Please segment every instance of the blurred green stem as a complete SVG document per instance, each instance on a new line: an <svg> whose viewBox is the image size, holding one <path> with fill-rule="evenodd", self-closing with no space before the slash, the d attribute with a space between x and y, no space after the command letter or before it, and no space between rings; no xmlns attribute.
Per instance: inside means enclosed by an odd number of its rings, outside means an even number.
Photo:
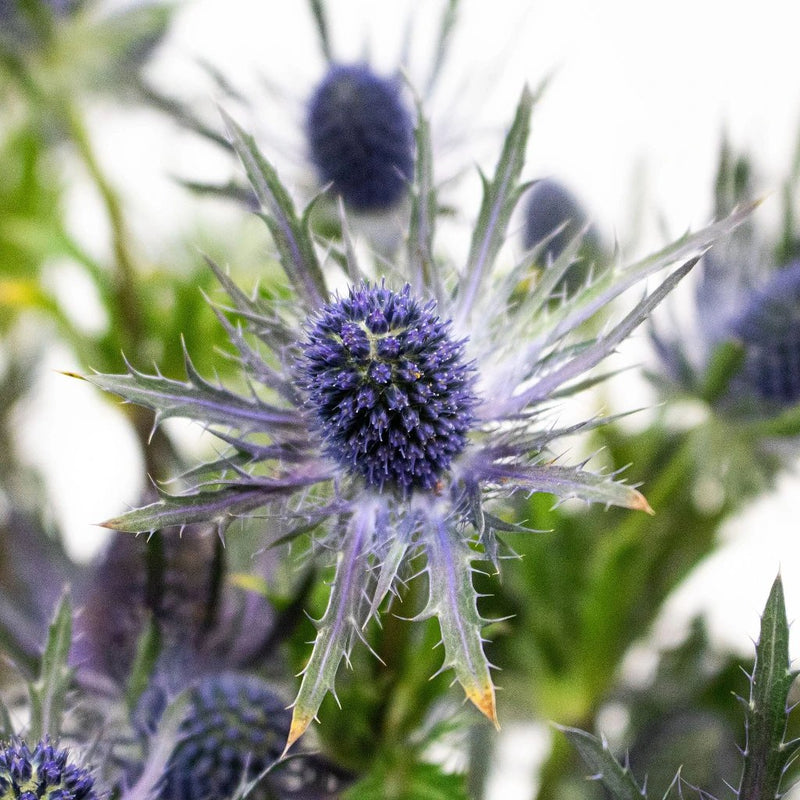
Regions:
<svg viewBox="0 0 800 800"><path fill-rule="evenodd" d="M81 116L72 105L65 105L64 116L70 136L102 200L110 226L116 271L115 278L115 299L129 344L134 345L141 337L143 331L142 316L137 289L137 273L129 242L120 198L104 173L94 152L87 129Z"/></svg>
<svg viewBox="0 0 800 800"><path fill-rule="evenodd" d="M66 128L102 201L110 227L115 269L109 300L115 305L113 317L119 326L125 349L132 359L137 360L146 338L139 286L139 276L129 239L121 199L104 172L95 153L84 121L74 104L64 103L62 114ZM165 478L180 461L169 439L160 428L154 428L152 413L139 406L126 405L122 406L134 429L141 446L148 475L157 480Z"/></svg>

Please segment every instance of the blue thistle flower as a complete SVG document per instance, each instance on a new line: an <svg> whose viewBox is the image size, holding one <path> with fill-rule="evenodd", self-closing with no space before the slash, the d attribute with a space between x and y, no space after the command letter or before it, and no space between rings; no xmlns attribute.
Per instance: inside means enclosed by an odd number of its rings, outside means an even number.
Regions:
<svg viewBox="0 0 800 800"><path fill-rule="evenodd" d="M335 796L345 783L345 774L320 757L304 754L279 765L274 765L281 754L291 719L285 703L268 685L256 677L232 673L206 677L192 690L188 712L180 728L157 794L158 800L219 800L233 796L243 783L255 779L270 767L275 766L250 796L255 798L292 797L319 798Z"/></svg>
<svg viewBox="0 0 800 800"><path fill-rule="evenodd" d="M524 245L526 249L531 249L547 239L544 252L541 257L543 261L555 261L564 250L571 240L577 236L588 221L588 217L572 193L560 183L551 179L543 179L535 182L527 194L524 213Z"/></svg>
<svg viewBox="0 0 800 800"><path fill-rule="evenodd" d="M524 211L523 244L528 251L538 247L538 259L544 267L556 263L568 246L582 236L576 259L571 265L555 288L556 293L563 289L569 296L587 283L592 269L598 270L602 268L606 259L603 255L599 236L595 228L589 225L588 215L573 194L557 180L543 179L535 182L526 195Z"/></svg>
<svg viewBox="0 0 800 800"><path fill-rule="evenodd" d="M745 391L777 406L797 403L800 399L800 260L773 273L763 287L754 289L746 296L740 314L730 321L730 333L742 344L744 358L741 370L733 384L740 393Z"/></svg>
<svg viewBox="0 0 800 800"><path fill-rule="evenodd" d="M94 779L88 770L69 761L69 752L64 749L57 749L48 741L38 741L32 752L24 741L13 741L4 745L0 751L0 797L4 800L96 800L97 796L94 790Z"/></svg>
<svg viewBox="0 0 800 800"><path fill-rule="evenodd" d="M252 393L248 397L202 379L187 356L185 383L129 369L127 375L90 375L96 385L156 411L156 424L173 415L197 419L230 448L216 460L191 471L184 490L105 523L109 528L141 532L211 520L223 531L234 518L267 506L274 510L268 541L287 541L309 531L335 559L336 573L294 706L287 748L305 731L334 682L339 665L415 557L424 557L430 598L421 616L437 616L442 636L445 669L452 668L470 701L496 724L495 692L484 648L471 564L479 556L498 564L498 532L522 529L499 518L492 505L518 490L650 510L642 494L616 477L562 462L557 446L562 438L602 423L598 418L564 428L553 418L564 399L598 380L587 376L680 281L715 238L741 222L744 212L679 241L634 266L610 268L584 289L554 303L553 290L571 265L566 256L542 273L531 253L499 275L495 267L523 187L520 182L534 96L525 89L493 175L487 180L464 267L433 257L437 204L427 120L419 115L406 255L366 270L357 259L346 224L340 263L349 291L332 297L326 273L308 229L274 170L250 137L228 118L230 135L261 205L282 267L291 285L291 302L244 294L223 271L211 264L234 306L219 313ZM628 289L668 266L671 272L618 322L594 336L584 324Z"/></svg>
<svg viewBox="0 0 800 800"><path fill-rule="evenodd" d="M404 104L396 81L379 77L366 65L333 65L309 101L306 129L312 159L323 182L332 184L334 189L352 209L365 212L386 210L397 204L406 192L413 173L413 124L410 113Z"/></svg>
<svg viewBox="0 0 800 800"><path fill-rule="evenodd" d="M299 384L308 392L308 406L315 415L326 453L346 468L363 476L367 486L382 490L386 484L408 495L413 489L433 489L453 458L464 450L476 400L472 392L473 372L464 359L464 341L454 341L449 334L450 325L433 314L435 300L423 306L412 297L407 283L400 292L364 283L350 289L349 296L324 305L316 316L303 347L298 367Z"/></svg>

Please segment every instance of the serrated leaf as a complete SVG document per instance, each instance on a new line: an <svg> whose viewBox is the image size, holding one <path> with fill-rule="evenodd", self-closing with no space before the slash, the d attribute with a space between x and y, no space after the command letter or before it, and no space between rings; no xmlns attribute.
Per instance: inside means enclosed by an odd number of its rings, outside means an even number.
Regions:
<svg viewBox="0 0 800 800"><path fill-rule="evenodd" d="M530 126L531 112L536 96L525 86L521 95L514 118L508 133L492 181L484 180L483 199L473 234L465 272L459 284L457 322L458 329L465 322L482 290L484 283L491 271L495 258L506 238L506 231L510 218L522 191L519 185L519 177L523 168Z"/></svg>
<svg viewBox="0 0 800 800"><path fill-rule="evenodd" d="M528 389L512 397L502 410L503 415L525 408L529 404L546 399L557 389L570 380L580 377L603 360L643 322L657 305L670 293L681 279L687 275L699 258L697 257L690 260L670 274L658 287L645 297L615 326L606 334L578 352L564 363L547 372Z"/></svg>
<svg viewBox="0 0 800 800"><path fill-rule="evenodd" d="M171 495L161 492L159 501L126 513L102 523L102 527L125 532L140 533L155 531L168 527L185 525L195 522L214 522L223 528L237 516L265 505L278 495L294 491L296 487L291 489L285 484L278 483L273 490L263 483L252 485L230 485L215 491L192 492L182 495Z"/></svg>
<svg viewBox="0 0 800 800"><path fill-rule="evenodd" d="M747 708L747 737L744 768L738 794L740 800L772 800L780 796L780 783L785 768L798 750L797 742L787 746L784 740L788 714L788 693L796 675L790 670L789 653L789 628L786 615L782 582L779 575L774 582L763 613L760 634L756 649L756 661L751 681L750 696Z"/></svg>
<svg viewBox="0 0 800 800"><path fill-rule="evenodd" d="M655 253L622 269L609 269L602 273L595 281L576 292L557 313L560 319L543 317L540 323L543 337L548 342L556 341L588 320L616 298L648 276L674 264L698 259L716 242L733 231L749 218L759 203L755 202L735 210L728 216L693 233L688 233Z"/></svg>
<svg viewBox="0 0 800 800"><path fill-rule="evenodd" d="M328 605L324 615L317 625L318 631L310 658L303 671L302 681L294 705L292 721L284 753L303 734L314 718L326 694L333 690L337 671L342 660L348 653L354 634L359 630L361 622L359 613L369 570L366 560L375 526L375 508L361 508L351 519L346 534L347 546L339 555L334 578L331 587Z"/></svg>
<svg viewBox="0 0 800 800"><path fill-rule="evenodd" d="M151 614L144 629L139 637L134 658L126 688L126 700L129 710L135 709L139 700L149 683L155 665L161 650L161 641L160 630L154 618Z"/></svg>
<svg viewBox="0 0 800 800"><path fill-rule="evenodd" d="M125 400L154 410L158 421L172 417L179 417L198 420L206 424L218 424L246 430L254 428L264 432L298 425L299 416L295 411L268 404L255 397L245 398L220 386L209 383L198 374L187 354L184 355L188 381L179 381L167 378L159 374L150 375L140 372L128 364L128 373L118 375L97 373L82 377L103 390L119 396Z"/></svg>
<svg viewBox="0 0 800 800"><path fill-rule="evenodd" d="M437 206L437 197L434 181L432 148L430 136L430 126L418 101L417 110L417 122L415 134L416 146L415 177L413 188L408 240L408 267L413 291L419 296L425 296L430 292L440 303L444 298L444 292L434 260L433 243Z"/></svg>
<svg viewBox="0 0 800 800"><path fill-rule="evenodd" d="M701 389L701 396L709 403L713 403L727 392L732 380L740 370L744 361L745 351L743 346L740 342L732 341L726 341L717 346L711 355L704 377L703 385Z"/></svg>
<svg viewBox="0 0 800 800"><path fill-rule="evenodd" d="M309 231L297 216L293 203L272 165L267 161L258 149L252 136L245 133L231 117L222 111L234 148L243 164L248 177L265 212L262 217L268 226L277 247L281 265L307 310L311 311L322 305L328 299L328 292L323 274L320 268Z"/></svg>
<svg viewBox="0 0 800 800"><path fill-rule="evenodd" d="M429 588L429 601L423 616L435 616L439 622L445 654L442 669L452 668L468 698L495 726L499 728L495 700L495 692L488 661L483 651L482 627L485 623L478 612L477 603L478 595L473 585L471 563L475 556L461 534L442 521L433 521L425 539Z"/></svg>
<svg viewBox="0 0 800 800"><path fill-rule="evenodd" d="M499 463L490 467L481 467L481 473L490 479L500 482L508 480L514 481L520 486L539 492L553 494L559 498L576 497L586 501L616 506L653 513L645 497L635 488L614 479L609 475L600 474L584 470L579 467L562 467L551 463L539 465L519 465Z"/></svg>
<svg viewBox="0 0 800 800"><path fill-rule="evenodd" d="M609 750L607 743L584 731L574 728L557 726L564 734L583 759L591 772L591 778L601 781L614 800L640 800L646 797L645 791L638 786L629 769L621 765Z"/></svg>
<svg viewBox="0 0 800 800"><path fill-rule="evenodd" d="M49 627L45 649L42 657L39 677L29 688L31 703L31 719L28 736L33 742L48 736L57 740L61 729L66 697L72 674L68 662L72 632L72 609L69 595L65 592L62 596L53 619Z"/></svg>

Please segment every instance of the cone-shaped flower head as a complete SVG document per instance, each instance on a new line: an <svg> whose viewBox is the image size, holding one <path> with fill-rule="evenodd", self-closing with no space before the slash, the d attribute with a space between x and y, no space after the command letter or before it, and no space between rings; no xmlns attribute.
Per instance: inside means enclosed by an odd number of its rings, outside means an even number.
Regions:
<svg viewBox="0 0 800 800"><path fill-rule="evenodd" d="M800 262L795 262L772 274L764 286L754 290L747 296L740 315L731 321L731 333L743 344L744 360L736 385L740 390L745 389L769 402L779 405L789 405L800 401Z"/></svg>
<svg viewBox="0 0 800 800"><path fill-rule="evenodd" d="M316 316L303 347L298 372L329 456L350 470L362 474L368 486L383 489L385 485L407 494L416 488L431 489L467 443L466 434L474 418L473 410L476 400L471 390L473 374L464 359L464 343L452 339L449 322L441 321L434 313L434 300L423 306L412 297L408 283L400 292L364 283L350 289L349 296L326 304Z"/></svg>
<svg viewBox="0 0 800 800"><path fill-rule="evenodd" d="M5 800L96 800L97 796L94 790L94 779L88 770L71 762L67 750L54 748L48 741L39 741L32 752L25 742L13 741L0 748L0 799Z"/></svg>
<svg viewBox="0 0 800 800"><path fill-rule="evenodd" d="M406 192L413 173L413 124L409 111L404 104L397 81L376 76L366 65L333 65L312 96L309 105L306 127L311 157L323 183L332 183L334 189L352 209L365 212L386 210L397 204Z"/></svg>
<svg viewBox="0 0 800 800"><path fill-rule="evenodd" d="M253 676L226 673L203 678L193 690L187 714L179 729L178 738L159 787L159 800L221 800L232 797L243 783L255 779L279 758L289 729L291 714L283 700L263 681ZM314 798L334 796L334 791L342 786L342 775L319 757L304 755L279 766L257 785L249 796L253 798L294 797Z"/></svg>
<svg viewBox="0 0 800 800"><path fill-rule="evenodd" d="M472 574L475 555L498 563L498 532L521 529L502 520L492 505L517 490L648 510L643 495L614 476L567 463L557 443L563 437L601 423L595 419L563 428L556 417L561 402L593 381L585 374L612 352L688 271L714 238L740 221L737 217L695 234L628 268L611 268L572 296L553 299L554 288L572 264L571 246L544 272L530 254L501 272L494 269L518 200L533 94L524 91L492 178L488 179L464 264L434 256L433 243L437 206L427 121L419 114L407 252L395 260L361 264L344 221L344 243L334 262L321 265L316 245L274 169L247 134L229 119L231 137L261 204L291 290L290 301L244 294L222 270L212 265L233 303L218 314L236 350L250 397L202 379L187 356L188 381L180 382L130 369L129 374L89 376L99 386L155 410L157 422L174 415L197 419L230 448L214 461L191 471L185 490L105 523L119 530L144 531L209 519L223 529L236 517L269 506L267 541L286 540L310 532L337 564L328 601L294 706L289 744L304 732L334 684L338 667L390 592L398 592L414 558L426 566L429 599L421 615L438 617L444 656L442 669L452 668L470 701L496 723L495 697ZM599 335L588 334L584 323L628 289L666 267L674 267L654 289ZM335 295L328 288L330 277L349 286Z"/></svg>

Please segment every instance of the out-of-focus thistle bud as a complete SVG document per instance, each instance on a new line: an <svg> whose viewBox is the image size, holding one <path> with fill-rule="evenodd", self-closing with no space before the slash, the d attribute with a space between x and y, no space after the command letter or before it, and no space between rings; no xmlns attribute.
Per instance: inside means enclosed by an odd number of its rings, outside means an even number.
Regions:
<svg viewBox="0 0 800 800"><path fill-rule="evenodd" d="M589 217L574 195L558 181L547 178L536 182L527 193L524 208L523 246L528 250L544 243L539 259L544 267L558 259L570 242L586 228L577 260L565 274L557 289L565 288L569 295L585 283L588 273L600 250L599 238L595 228L588 227Z"/></svg>
<svg viewBox="0 0 800 800"><path fill-rule="evenodd" d="M731 332L743 344L744 360L735 388L749 392L777 405L790 405L800 400L800 261L796 261L774 273L763 287L752 290L743 306L741 314L731 322Z"/></svg>
<svg viewBox="0 0 800 800"><path fill-rule="evenodd" d="M204 678L192 691L189 711L179 730L179 735L160 786L159 800L220 800L231 797L243 783L255 779L280 757L290 725L291 713L283 700L263 681L253 676L227 673ZM301 755L279 765L257 785L249 797L262 800L269 798L327 798L336 796L344 784L344 774L318 756Z"/></svg>
<svg viewBox="0 0 800 800"><path fill-rule="evenodd" d="M96 800L97 796L94 790L94 780L88 770L69 761L69 751L55 748L47 741L39 741L32 752L25 742L11 741L0 748L0 797L4 800Z"/></svg>
<svg viewBox="0 0 800 800"><path fill-rule="evenodd" d="M402 99L398 81L377 76L365 65L333 65L310 99L306 126L311 158L323 182L332 184L334 189L352 209L364 212L387 211L401 200L413 175L414 154L412 117Z"/></svg>

